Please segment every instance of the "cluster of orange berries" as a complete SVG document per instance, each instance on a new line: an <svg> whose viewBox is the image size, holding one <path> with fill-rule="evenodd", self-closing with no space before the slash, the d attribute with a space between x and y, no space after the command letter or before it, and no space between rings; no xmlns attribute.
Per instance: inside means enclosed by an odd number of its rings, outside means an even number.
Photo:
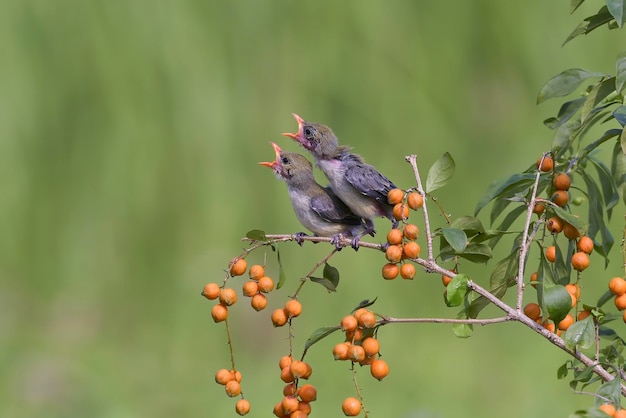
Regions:
<svg viewBox="0 0 626 418"><path fill-rule="evenodd" d="M242 376L240 371L223 369L219 369L215 375L215 380L219 385L224 385L227 396L234 397L241 395L241 384ZM235 408L237 413L242 416L247 414L250 410L250 405L249 401L242 397L236 404Z"/></svg>
<svg viewBox="0 0 626 418"><path fill-rule="evenodd" d="M423 207L424 202L421 194L417 192L411 192L406 195L406 204L404 203L405 199L405 192L399 189L392 189L388 195L388 202L394 205L393 211L393 215L396 220L405 222L402 228L394 228L389 231L387 235L387 240L386 257L389 262L383 266L382 273L384 279L389 280L393 280L399 275L403 278L409 280L414 278L416 271L415 267L412 263L401 263L404 260L418 258L421 252L421 246L415 241L419 234L419 229L415 224L406 223L409 216L409 208L413 210L417 210Z"/></svg>
<svg viewBox="0 0 626 418"><path fill-rule="evenodd" d="M274 415L281 418L307 418L311 412L311 407L310 403L317 399L317 389L312 384L305 384L298 387L299 379L307 379L311 376L312 370L311 366L307 363L299 360L295 360L290 356L283 356L279 362L280 374L281 380L286 383L283 389L283 399L275 405L273 411Z"/></svg>
<svg viewBox="0 0 626 418"><path fill-rule="evenodd" d="M616 408L613 404L606 403L598 407L599 410L603 412L609 416L613 418L626 418L626 409L620 408L618 411Z"/></svg>
<svg viewBox="0 0 626 418"><path fill-rule="evenodd" d="M590 264L590 260L589 256L593 250L594 247L593 240L587 236L582 236L577 243L577 252L573 254L570 262L574 269L580 272L588 268ZM556 262L556 246L548 246L545 251L545 256L548 262Z"/></svg>
<svg viewBox="0 0 626 418"><path fill-rule="evenodd" d="M617 309L624 312L623 317L624 322L626 322L626 281L621 277L614 277L609 281L608 286L610 291L615 297L614 302Z"/></svg>

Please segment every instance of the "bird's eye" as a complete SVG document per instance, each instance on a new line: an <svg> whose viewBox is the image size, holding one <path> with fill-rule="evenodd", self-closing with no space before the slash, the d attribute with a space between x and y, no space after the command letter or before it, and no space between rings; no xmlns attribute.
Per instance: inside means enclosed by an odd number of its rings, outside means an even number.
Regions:
<svg viewBox="0 0 626 418"><path fill-rule="evenodd" d="M289 159L287 157L283 157L282 159L282 163L284 164L288 164L289 163Z"/></svg>
<svg viewBox="0 0 626 418"><path fill-rule="evenodd" d="M307 138L309 138L313 137L314 132L312 128L308 127L307 127L305 128L304 129L304 133Z"/></svg>

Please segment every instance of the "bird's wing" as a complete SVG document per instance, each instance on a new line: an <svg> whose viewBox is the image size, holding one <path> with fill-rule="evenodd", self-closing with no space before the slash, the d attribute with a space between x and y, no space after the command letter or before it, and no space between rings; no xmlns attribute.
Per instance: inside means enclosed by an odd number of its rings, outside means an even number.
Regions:
<svg viewBox="0 0 626 418"><path fill-rule="evenodd" d="M396 188L393 182L387 178L370 165L354 159L346 161L347 167L345 174L346 180L356 189L362 194L376 199L380 201L386 202L388 193L392 189Z"/></svg>
<svg viewBox="0 0 626 418"><path fill-rule="evenodd" d="M339 223L347 225L358 225L362 223L361 218L353 214L345 204L339 199L334 194L329 188L324 188L325 193L321 193L311 199L311 208L327 222Z"/></svg>

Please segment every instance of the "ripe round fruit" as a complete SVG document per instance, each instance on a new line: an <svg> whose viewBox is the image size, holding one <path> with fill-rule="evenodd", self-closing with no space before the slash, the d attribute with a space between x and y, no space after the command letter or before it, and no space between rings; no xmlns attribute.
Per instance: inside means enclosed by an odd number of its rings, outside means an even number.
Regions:
<svg viewBox="0 0 626 418"><path fill-rule="evenodd" d="M392 205L395 205L403 201L404 196L404 192L402 190L395 188L397 189L393 189L388 192L388 203Z"/></svg>
<svg viewBox="0 0 626 418"><path fill-rule="evenodd" d="M342 319L340 323L342 331L346 332L347 331L354 331L358 326L357 318L352 315L348 315L343 318Z"/></svg>
<svg viewBox="0 0 626 418"><path fill-rule="evenodd" d="M210 300L214 300L214 299L218 298L220 290L219 285L216 283L207 283L203 289L202 294L205 297Z"/></svg>
<svg viewBox="0 0 626 418"><path fill-rule="evenodd" d="M354 344L352 344L349 348L348 354L348 358L352 361L357 362L363 361L366 357L365 352L362 346Z"/></svg>
<svg viewBox="0 0 626 418"><path fill-rule="evenodd" d="M567 290L569 294L577 298L577 299L580 298L580 287L575 283L571 283L566 285L565 286L566 291Z"/></svg>
<svg viewBox="0 0 626 418"><path fill-rule="evenodd" d="M274 288L274 280L267 276L262 276L258 281L258 287L260 292L267 293L271 292Z"/></svg>
<svg viewBox="0 0 626 418"><path fill-rule="evenodd" d="M257 280L264 276L265 276L265 270L263 266L258 264L250 267L249 272L249 277L254 280Z"/></svg>
<svg viewBox="0 0 626 418"><path fill-rule="evenodd" d="M357 328L357 329L353 331L349 331L345 333L346 337L346 340L350 342L357 342L362 340L363 336L363 329L361 328Z"/></svg>
<svg viewBox="0 0 626 418"><path fill-rule="evenodd" d="M244 283L242 287L242 294L247 297L251 297L255 295L259 292L259 288L257 282L253 280L249 280Z"/></svg>
<svg viewBox="0 0 626 418"><path fill-rule="evenodd" d="M289 418L308 418L311 412L311 407L309 402L304 401L300 401L298 405L298 411L295 411L297 412L291 414Z"/></svg>
<svg viewBox="0 0 626 418"><path fill-rule="evenodd" d="M305 402L311 402L316 400L317 398L317 391L315 387L313 385L309 384L305 384L298 389L297 393L301 400Z"/></svg>
<svg viewBox="0 0 626 418"><path fill-rule="evenodd" d="M406 205L402 203L397 203L393 208L392 212L395 219L399 221L408 219L409 217L409 207Z"/></svg>
<svg viewBox="0 0 626 418"><path fill-rule="evenodd" d="M211 311L211 315L215 323L221 322L227 319L228 315L228 308L222 304L218 304L213 307Z"/></svg>
<svg viewBox="0 0 626 418"><path fill-rule="evenodd" d="M264 310L267 305L267 298L262 294L258 293L253 296L251 300L251 305L254 310L259 311Z"/></svg>
<svg viewBox="0 0 626 418"><path fill-rule="evenodd" d="M553 180L553 185L556 190L562 190L566 191L570 189L571 183L571 179L569 175L565 173L561 173L557 175L556 175Z"/></svg>
<svg viewBox="0 0 626 418"><path fill-rule="evenodd" d="M288 396L283 398L282 403L282 407L285 414L286 415L288 415L297 410L299 401L298 402L297 398L290 396Z"/></svg>
<svg viewBox="0 0 626 418"><path fill-rule="evenodd" d="M241 392L241 387L240 383L235 380L231 380L225 385L225 389L226 393L229 397L233 397L238 396Z"/></svg>
<svg viewBox="0 0 626 418"><path fill-rule="evenodd" d="M553 194L550 200L560 207L563 207L568 203L569 199L569 194L567 191L563 190L556 190Z"/></svg>
<svg viewBox="0 0 626 418"><path fill-rule="evenodd" d="M625 280L621 277L613 277L609 282L608 286L611 293L618 296L626 293L626 280Z"/></svg>
<svg viewBox="0 0 626 418"><path fill-rule="evenodd" d="M384 360L378 359L373 361L370 367L370 371L373 377L380 381L389 374L389 368L387 363Z"/></svg>
<svg viewBox="0 0 626 418"><path fill-rule="evenodd" d="M550 262L555 262L556 260L556 247L554 246L550 246L546 249L545 253L546 259Z"/></svg>
<svg viewBox="0 0 626 418"><path fill-rule="evenodd" d="M237 295L234 289L230 288L224 288L220 290L219 299L221 304L228 306L230 306L236 303L237 299Z"/></svg>
<svg viewBox="0 0 626 418"><path fill-rule="evenodd" d="M374 313L370 311L366 311L357 317L358 322L361 327L366 328L373 328L376 324L376 318Z"/></svg>
<svg viewBox="0 0 626 418"><path fill-rule="evenodd" d="M386 259L392 263L396 263L399 262L402 258L403 253L402 246L398 245L389 245L386 251Z"/></svg>
<svg viewBox="0 0 626 418"><path fill-rule="evenodd" d="M230 268L230 274L233 276L237 276L242 275L246 272L247 268L247 262L242 258L236 258L231 261Z"/></svg>
<svg viewBox="0 0 626 418"><path fill-rule="evenodd" d="M610 416L613 417L616 411L616 408L611 404L607 404L604 404L598 407L598 409Z"/></svg>
<svg viewBox="0 0 626 418"><path fill-rule="evenodd" d="M571 260L571 264L574 269L580 272L581 271L585 270L590 264L589 256L585 253L581 251L579 251L572 256Z"/></svg>
<svg viewBox="0 0 626 418"><path fill-rule="evenodd" d="M380 347L380 343L379 342L376 338L372 337L367 337L361 343L367 357L371 357L376 355L379 351Z"/></svg>
<svg viewBox="0 0 626 418"><path fill-rule="evenodd" d="M540 170L544 172L548 172L552 170L554 165L552 158L548 156L545 156L542 163L542 158L537 159L537 166Z"/></svg>
<svg viewBox="0 0 626 418"><path fill-rule="evenodd" d="M578 238L580 235L580 233L577 228L570 224L566 222L564 225L563 230L564 235L570 240L574 240Z"/></svg>
<svg viewBox="0 0 626 418"><path fill-rule="evenodd" d="M287 313L286 313L285 309L277 309L275 310L274 310L271 316L272 324L273 322L274 327L279 327L283 326L287 323L288 317Z"/></svg>
<svg viewBox="0 0 626 418"><path fill-rule="evenodd" d="M421 248L420 245L416 242L412 241L405 243L402 248L403 248L403 256L406 258L413 259L418 258L421 252Z"/></svg>
<svg viewBox="0 0 626 418"><path fill-rule="evenodd" d="M545 211L545 205L542 203L536 203L533 209L533 213L540 215Z"/></svg>
<svg viewBox="0 0 626 418"><path fill-rule="evenodd" d="M590 316L591 315L591 311L589 310L583 310L579 312L577 318L579 321L584 319Z"/></svg>
<svg viewBox="0 0 626 418"><path fill-rule="evenodd" d="M290 366L287 366L280 370L282 371L281 372L280 377L283 382L288 383L294 382L295 378L291 373L290 368Z"/></svg>
<svg viewBox="0 0 626 418"><path fill-rule="evenodd" d="M442 275L442 282L444 286L446 286L452 281L452 277L446 275Z"/></svg>
<svg viewBox="0 0 626 418"><path fill-rule="evenodd" d="M410 209L416 210L422 208L424 203L424 200L421 194L417 192L413 192L408 195L407 199L407 203Z"/></svg>
<svg viewBox="0 0 626 418"><path fill-rule="evenodd" d="M412 280L416 274L416 270L414 265L410 263L405 263L401 265L400 274L403 279Z"/></svg>
<svg viewBox="0 0 626 418"><path fill-rule="evenodd" d="M577 249L588 254L591 254L594 248L594 244L592 239L590 237L586 236L581 236L577 244Z"/></svg>
<svg viewBox="0 0 626 418"><path fill-rule="evenodd" d="M621 294L623 295L617 296L615 297L614 302L617 309L621 311L626 309L626 294Z"/></svg>
<svg viewBox="0 0 626 418"><path fill-rule="evenodd" d="M617 410L613 416L613 418L626 418L626 409L619 409L621 410Z"/></svg>
<svg viewBox="0 0 626 418"><path fill-rule="evenodd" d="M333 349L333 355L335 360L346 360L348 357L349 349L351 345L349 342L345 342L337 344L336 344Z"/></svg>
<svg viewBox="0 0 626 418"><path fill-rule="evenodd" d="M234 375L231 371L224 368L219 370L218 370L215 375L215 382L221 385L226 385L229 381L234 379Z"/></svg>
<svg viewBox="0 0 626 418"><path fill-rule="evenodd" d="M296 317L300 315L302 311L302 306L300 302L294 299L287 301L285 305L285 310L287 314L290 318Z"/></svg>
<svg viewBox="0 0 626 418"><path fill-rule="evenodd" d="M562 231L564 222L563 221L563 220L558 217L555 216L550 218L547 222L547 227L550 232L554 234L556 234Z"/></svg>
<svg viewBox="0 0 626 418"><path fill-rule="evenodd" d="M293 383L288 383L284 386L283 391L283 395L286 396L295 396L297 389L295 383L291 382Z"/></svg>
<svg viewBox="0 0 626 418"><path fill-rule="evenodd" d="M358 416L361 410L361 403L357 398L353 397L348 397L343 401L342 406L342 410L345 416Z"/></svg>
<svg viewBox="0 0 626 418"><path fill-rule="evenodd" d="M389 231L387 235L387 242L392 245L397 245L402 243L403 235L402 231L400 229L394 228Z"/></svg>
<svg viewBox="0 0 626 418"><path fill-rule="evenodd" d="M419 232L419 228L414 224L405 224L403 230L404 237L410 240L414 240L418 238Z"/></svg>
<svg viewBox="0 0 626 418"><path fill-rule="evenodd" d="M383 266L382 273L383 278L387 280L392 280L396 278L398 276L399 272L399 268L396 264L392 263L388 263Z"/></svg>
<svg viewBox="0 0 626 418"><path fill-rule="evenodd" d="M305 374L302 376L300 377L303 379L307 379L311 376L312 372L312 368L309 364L305 362L306 370Z"/></svg>
<svg viewBox="0 0 626 418"><path fill-rule="evenodd" d="M250 404L248 400L244 399L241 399L237 401L235 408L236 412L241 416L243 416L249 413L250 409Z"/></svg>
<svg viewBox="0 0 626 418"><path fill-rule="evenodd" d="M290 365L289 368L290 372L294 377L298 378L303 376L306 374L306 370L307 368L305 362L297 360L293 360Z"/></svg>
<svg viewBox="0 0 626 418"><path fill-rule="evenodd" d="M535 272L531 274L530 281L531 287L532 285L535 289L537 287L537 283L536 283L538 280L538 274L539 273Z"/></svg>
<svg viewBox="0 0 626 418"><path fill-rule="evenodd" d="M524 308L524 314L528 316L531 319L536 321L541 315L541 310L540 306L536 303L530 303L527 304Z"/></svg>
<svg viewBox="0 0 626 418"><path fill-rule="evenodd" d="M287 355L284 355L279 361L279 367L281 370L286 367L290 365L292 361L292 357Z"/></svg>
<svg viewBox="0 0 626 418"><path fill-rule="evenodd" d="M565 318L559 322L558 327L560 330L564 331L568 329L574 322L574 318L571 314L567 314Z"/></svg>
<svg viewBox="0 0 626 418"><path fill-rule="evenodd" d="M542 323L543 327L547 329L549 331L553 333L555 332L556 328L556 327L553 321L549 320L547 320Z"/></svg>
<svg viewBox="0 0 626 418"><path fill-rule="evenodd" d="M282 405L282 401L276 404L273 409L273 414L277 417L281 418L286 416L283 409Z"/></svg>

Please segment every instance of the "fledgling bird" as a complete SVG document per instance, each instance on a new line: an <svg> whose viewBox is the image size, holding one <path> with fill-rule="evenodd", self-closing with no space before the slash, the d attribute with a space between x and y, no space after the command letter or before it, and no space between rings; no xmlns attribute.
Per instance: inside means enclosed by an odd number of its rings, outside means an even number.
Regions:
<svg viewBox="0 0 626 418"><path fill-rule="evenodd" d="M349 238L362 237L366 229L362 219L352 213L348 207L334 194L330 188L325 188L318 184L314 177L312 164L302 155L282 150L279 146L272 142L276 157L274 162L262 162L258 164L272 168L277 177L287 184L289 194L294 211L300 223L316 235L326 237L333 237L332 243L340 250L339 242L342 237ZM297 233L297 240L301 245L304 233Z"/></svg>
<svg viewBox="0 0 626 418"><path fill-rule="evenodd" d="M388 217L396 228L397 222L393 216L393 206L388 203L387 196L390 190L396 188L395 184L372 166L368 164L359 156L350 152L350 147L338 145L338 139L331 129L323 124L308 122L296 114L292 114L298 123L298 131L294 133L288 133L282 134L295 140L312 154L317 164L327 177L333 191L350 209L353 213L363 218L369 233L374 231L373 218L379 216Z"/></svg>

